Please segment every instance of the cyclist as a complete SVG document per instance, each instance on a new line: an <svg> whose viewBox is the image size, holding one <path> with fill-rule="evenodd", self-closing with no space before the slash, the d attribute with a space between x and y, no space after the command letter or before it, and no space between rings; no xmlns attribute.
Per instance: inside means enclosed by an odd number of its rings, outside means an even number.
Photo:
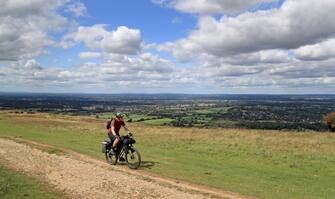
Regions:
<svg viewBox="0 0 335 199"><path fill-rule="evenodd" d="M109 120L109 124L107 124L107 130L108 136L113 144L112 145L112 152L116 153L119 142L121 141L119 132L122 126L128 132L129 132L129 128L126 125L123 119L125 114L121 112L117 112L115 116L117 116L110 121Z"/></svg>

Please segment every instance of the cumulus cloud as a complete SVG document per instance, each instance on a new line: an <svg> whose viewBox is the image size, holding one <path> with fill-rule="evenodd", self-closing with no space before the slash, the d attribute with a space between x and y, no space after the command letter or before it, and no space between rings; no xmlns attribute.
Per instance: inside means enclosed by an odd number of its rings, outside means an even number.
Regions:
<svg viewBox="0 0 335 199"><path fill-rule="evenodd" d="M327 39L335 35L335 24L333 19L335 18L335 2L331 0L318 1L310 0L288 0L283 3L281 8L242 14L236 17L223 17L218 20L212 17L200 17L197 29L191 32L186 38L178 40L174 42L168 42L161 46L159 50L165 50L170 52L176 57L182 60L199 53L208 53L219 57L224 56L229 56L237 54L254 52L262 50L279 49L294 49L302 46L316 43Z"/></svg>
<svg viewBox="0 0 335 199"><path fill-rule="evenodd" d="M29 90L42 90L48 88L52 91L62 90L71 91L83 91L87 89L87 91L116 92L123 92L119 89L149 88L152 86L157 88L169 85L174 86L173 82L174 74L177 69L169 61L151 53L144 53L137 56L132 56L116 54L104 54L105 58L102 63L85 63L75 67L68 69L60 67L43 67L34 59L14 62L7 66L0 68L0 73L2 77L0 83L5 85L2 90L10 87L11 90L23 90L29 87ZM113 88L113 90L108 89ZM127 90L122 91L126 92Z"/></svg>
<svg viewBox="0 0 335 199"><path fill-rule="evenodd" d="M41 0L32 0L28 1L14 0L4 0L1 2L0 17L0 61L8 60L13 61L21 59L28 59L41 54L45 53L45 47L54 43L53 39L49 37L48 33L62 30L73 25L73 23L65 17L61 15L58 9L65 7L72 0L47 0L49 1Z"/></svg>
<svg viewBox="0 0 335 199"><path fill-rule="evenodd" d="M292 59L293 58L289 57L289 52L285 50L263 50L257 52L251 53L241 54L225 58L224 59L226 63L229 63L235 65L256 65L260 63L265 64L269 64L286 63L291 61Z"/></svg>
<svg viewBox="0 0 335 199"><path fill-rule="evenodd" d="M186 37L173 42L167 42L157 46L157 50L169 52L180 62L198 66L189 70L188 73L182 73L187 80L193 84L197 84L195 79L206 79L206 83L201 83L210 87L233 88L238 90L242 88L250 88L253 92L260 88L268 92L278 91L289 92L298 88L305 88L304 92L317 92L321 90L328 91L334 88L334 72L333 67L335 63L334 54L334 48L335 24L333 20L335 16L332 11L335 7L335 2L330 0L319 2L308 0L286 0L281 7L265 11L247 12L234 17L228 17L224 16L218 19L210 16L199 16L197 28Z"/></svg>
<svg viewBox="0 0 335 199"><path fill-rule="evenodd" d="M205 79L208 86L224 89L230 89L234 92L238 91L250 93L254 93L260 91L264 93L293 93L291 92L310 93L330 92L334 87L335 79L333 67L334 61L322 62L315 62L308 63L297 60L295 60L288 63L274 64L263 64L252 66L231 65L227 64L216 67L205 67L201 66L193 71L192 75L197 76L198 79Z"/></svg>
<svg viewBox="0 0 335 199"><path fill-rule="evenodd" d="M295 50L294 51L295 55L298 59L305 60L323 60L330 59L335 57L335 39L329 39L329 40L312 45L303 46Z"/></svg>
<svg viewBox="0 0 335 199"><path fill-rule="evenodd" d="M289 52L284 50L263 50L265 51L260 51L252 53L248 53L240 54L232 56L224 57L219 57L207 54L202 54L199 56L197 56L197 61L200 65L208 67L216 67L224 65L233 65L248 66L252 66L262 64L276 64L292 62L295 59L289 56Z"/></svg>
<svg viewBox="0 0 335 199"><path fill-rule="evenodd" d="M286 63L260 63L256 65L235 65L224 63L217 65L207 66L203 65L189 68L181 68L177 67L170 61L149 53L144 53L137 56L132 56L116 54L109 54L102 63L85 63L72 68L49 68L42 67L39 63L34 60L20 61L14 63L7 67L0 67L0 73L1 74L0 83L4 85L2 89L11 86L16 90L28 87L32 90L42 91L47 88L52 89L52 91L77 91L100 92L117 92L152 91L191 92L225 92L229 90L231 92L246 92L250 93L259 91L273 93L295 91L300 88L310 89L315 88L307 92L327 92L334 88L335 78L335 73L333 69L335 61L331 59L324 61L312 61L308 62L293 59Z"/></svg>
<svg viewBox="0 0 335 199"><path fill-rule="evenodd" d="M195 14L199 20L196 29L190 32L185 38L161 44L145 44L142 39L140 30L122 26L112 30L108 30L108 25L100 24L89 26L75 26L74 31L66 33L60 43L52 39L49 33L61 30L72 25L71 20L59 13L69 12L76 16L82 16L86 11L85 5L76 0L57 0L47 3L43 0L22 1L16 0L5 0L0 11L0 61L11 60L10 62L2 62L0 69L0 77L1 90L58 91L119 92L141 92L145 91L168 92L228 92L238 91L251 93L259 90L263 92L294 91L300 88L315 88L315 92L332 90L335 86L335 72L333 68L335 61L335 23L333 22L335 6L334 1L286 0L280 8L250 13L245 12L233 17L224 16L219 18L201 15L208 14L240 12L264 1L197 0L193 1L183 0L154 0L157 3L171 6L180 11ZM53 45L69 48L80 43L85 46L78 55L81 60L92 61L70 67L44 67L33 58L44 53L46 46ZM162 58L154 49L170 52L176 59ZM92 62L97 58L100 62Z"/></svg>
<svg viewBox="0 0 335 199"><path fill-rule="evenodd" d="M194 14L221 14L223 13L228 14L232 14L240 12L252 7L261 3L272 2L275 0L152 0L153 3L159 4L163 4L169 7L171 7L181 12L189 13Z"/></svg>
<svg viewBox="0 0 335 199"><path fill-rule="evenodd" d="M80 51L79 56L81 59L86 59L97 58L101 57L101 53L97 52L81 52Z"/></svg>
<svg viewBox="0 0 335 199"><path fill-rule="evenodd" d="M108 53L123 54L134 54L138 53L141 49L142 45L141 35L140 30L136 29L131 29L127 27L123 26L118 27L115 31L110 31L106 30L107 25L103 24L97 24L95 25L87 27L83 26L78 27L77 31L76 31L65 36L64 35L63 44L64 47L68 47L81 42L85 44L85 46L91 49L101 49Z"/></svg>
<svg viewBox="0 0 335 199"><path fill-rule="evenodd" d="M14 0L4 0L0 3L2 3L2 8L0 11L0 15L3 16L9 16L22 17L34 15L38 15L45 14L49 11L55 10L57 8L63 4L64 2L60 0L48 1L47 5L44 0L32 0L28 1Z"/></svg>
<svg viewBox="0 0 335 199"><path fill-rule="evenodd" d="M322 61L318 62L312 61L307 62L305 61L300 61L296 60L296 61L281 65L273 66L265 71L265 73L270 75L273 76L280 76L281 78L288 79L296 79L313 78L334 77L335 77L335 70L333 70L333 67L335 63L333 60Z"/></svg>
<svg viewBox="0 0 335 199"><path fill-rule="evenodd" d="M87 9L85 5L82 2L78 1L74 1L76 2L72 2L68 4L66 9L65 9L66 11L74 14L75 16L80 17L85 15L87 11Z"/></svg>

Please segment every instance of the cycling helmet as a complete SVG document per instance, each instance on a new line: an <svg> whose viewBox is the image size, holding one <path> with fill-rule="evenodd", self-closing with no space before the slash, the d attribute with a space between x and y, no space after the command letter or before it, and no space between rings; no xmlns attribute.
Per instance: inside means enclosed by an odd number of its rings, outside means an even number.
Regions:
<svg viewBox="0 0 335 199"><path fill-rule="evenodd" d="M115 117L122 118L126 115L125 114L121 112L117 112L116 115L117 116Z"/></svg>

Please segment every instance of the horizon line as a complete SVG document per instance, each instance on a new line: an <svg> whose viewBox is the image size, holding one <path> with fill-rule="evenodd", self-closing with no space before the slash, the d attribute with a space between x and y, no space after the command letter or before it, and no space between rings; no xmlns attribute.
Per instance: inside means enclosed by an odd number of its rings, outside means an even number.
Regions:
<svg viewBox="0 0 335 199"><path fill-rule="evenodd" d="M167 92L145 92L141 93L139 92L128 92L121 93L123 92L113 93L104 93L84 92L44 92L24 91L0 91L0 94L53 94L58 95L56 94L79 95L81 94L86 95L335 95L334 93L301 93L297 94L287 93L197 93Z"/></svg>

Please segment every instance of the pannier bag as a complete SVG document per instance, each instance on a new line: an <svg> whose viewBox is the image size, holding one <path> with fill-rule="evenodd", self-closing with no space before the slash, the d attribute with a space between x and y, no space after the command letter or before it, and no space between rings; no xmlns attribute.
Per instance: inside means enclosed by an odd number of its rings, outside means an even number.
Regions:
<svg viewBox="0 0 335 199"><path fill-rule="evenodd" d="M124 144L126 144L127 145L136 143L137 142L133 139L131 138L127 138L123 140Z"/></svg>
<svg viewBox="0 0 335 199"><path fill-rule="evenodd" d="M102 153L106 153L108 144L108 142L105 141L101 142L102 152Z"/></svg>

